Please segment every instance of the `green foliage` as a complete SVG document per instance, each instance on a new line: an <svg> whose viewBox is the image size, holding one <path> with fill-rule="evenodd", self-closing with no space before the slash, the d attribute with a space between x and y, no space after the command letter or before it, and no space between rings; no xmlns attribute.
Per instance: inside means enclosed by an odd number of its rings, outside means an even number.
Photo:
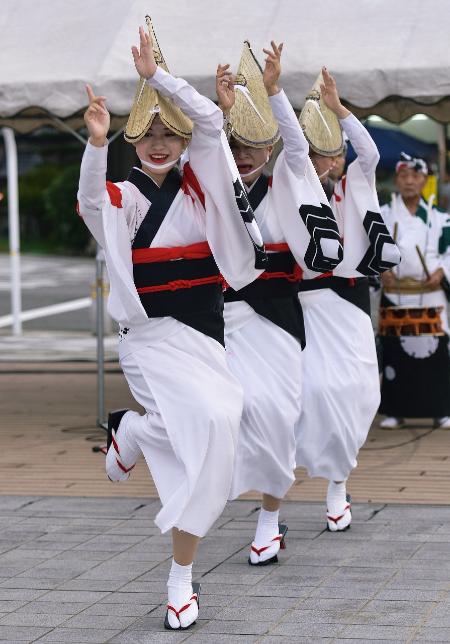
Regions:
<svg viewBox="0 0 450 644"><path fill-rule="evenodd" d="M19 206L21 233L21 250L33 252L74 254L87 251L91 237L85 225L75 211L79 174L79 164L63 167L53 164L40 164L19 178ZM0 206L0 252L8 249L7 230L7 193Z"/></svg>
<svg viewBox="0 0 450 644"><path fill-rule="evenodd" d="M26 218L32 215L36 217L41 217L45 215L45 208L43 192L57 175L60 169L57 165L43 164L35 167L19 178L19 212Z"/></svg>
<svg viewBox="0 0 450 644"><path fill-rule="evenodd" d="M58 173L44 192L45 213L45 221L48 229L47 240L63 247L73 252L85 251L90 241L90 233L78 215L75 210L79 176L79 164L68 166Z"/></svg>

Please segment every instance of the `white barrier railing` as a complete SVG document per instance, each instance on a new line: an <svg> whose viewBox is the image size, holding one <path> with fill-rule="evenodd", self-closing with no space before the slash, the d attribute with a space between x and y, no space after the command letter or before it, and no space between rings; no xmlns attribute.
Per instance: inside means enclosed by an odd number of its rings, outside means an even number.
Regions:
<svg viewBox="0 0 450 644"><path fill-rule="evenodd" d="M19 315L20 322L32 320L64 313L90 307L92 304L92 299L89 297L85 297L70 301L38 308L22 311ZM0 328L12 326L16 317L11 314L0 317Z"/></svg>

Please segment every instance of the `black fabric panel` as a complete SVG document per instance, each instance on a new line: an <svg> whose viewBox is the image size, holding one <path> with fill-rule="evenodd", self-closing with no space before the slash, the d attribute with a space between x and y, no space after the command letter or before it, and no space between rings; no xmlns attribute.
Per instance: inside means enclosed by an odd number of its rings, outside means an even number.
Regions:
<svg viewBox="0 0 450 644"><path fill-rule="evenodd" d="M217 304L212 310L194 313L174 314L172 317L198 331L214 339L225 347L224 332L223 301L223 297L221 297Z"/></svg>
<svg viewBox="0 0 450 644"><path fill-rule="evenodd" d="M154 318L168 316L172 317L213 338L224 345L223 295L221 284L209 284L185 289L181 289L174 291L164 291L139 295L142 304L149 318Z"/></svg>
<svg viewBox="0 0 450 644"><path fill-rule="evenodd" d="M177 280L190 280L219 275L219 270L212 256L199 259L187 259L148 263L136 264L133 265L133 275L136 288L167 284L169 282Z"/></svg>
<svg viewBox="0 0 450 644"><path fill-rule="evenodd" d="M245 300L249 298L258 299L262 298L283 297L289 297L296 294L298 287L298 283L289 281L284 278L272 278L268 280L257 279L239 291L229 288L225 291L225 302ZM293 274L296 264L295 259L291 252L275 252L267 254L268 264L265 272L269 273L282 272L288 274Z"/></svg>
<svg viewBox="0 0 450 644"><path fill-rule="evenodd" d="M303 349L305 345L305 333L302 309L298 297L298 282L291 282L283 278L273 278L268 280L258 279L238 291L228 288L224 295L225 302L244 301L252 307L256 312L295 337L300 343ZM268 257L272 264L268 272L283 271L291 274L294 270L295 260L290 253L269 253Z"/></svg>
<svg viewBox="0 0 450 644"><path fill-rule="evenodd" d="M268 260L268 264L265 271L269 273L276 272L284 272L291 275L294 271L296 266L296 261L292 253L290 252L268 252L267 255Z"/></svg>
<svg viewBox="0 0 450 644"><path fill-rule="evenodd" d="M326 278L303 280L299 283L299 292L329 288L345 300L353 304L370 316L370 295L368 277L354 278L351 279L331 276Z"/></svg>
<svg viewBox="0 0 450 644"><path fill-rule="evenodd" d="M290 282L283 278L273 278L268 280L258 279L238 291L228 288L224 293L225 302L238 301L253 299L275 298L276 299L297 296L298 290L298 282Z"/></svg>
<svg viewBox="0 0 450 644"><path fill-rule="evenodd" d="M383 377L381 391L381 400L380 413L390 416L416 418L439 418L450 415L450 362L448 346L449 338L445 336L433 336L438 342L437 350L429 356L421 358L410 356L402 347L401 337L380 337L382 370ZM413 340L428 340L419 336Z"/></svg>
<svg viewBox="0 0 450 644"><path fill-rule="evenodd" d="M149 248L159 229L182 184L182 179L179 171L175 168L171 169L160 187L157 186L151 178L135 168L133 168L127 180L134 184L144 196L148 198L151 203L150 207L144 219L140 225L133 243L132 248Z"/></svg>
<svg viewBox="0 0 450 644"><path fill-rule="evenodd" d="M258 314L267 319L297 339L300 343L302 350L305 346L305 332L303 314L302 309L297 294L290 297L284 297L257 299L247 299L245 300Z"/></svg>
<svg viewBox="0 0 450 644"><path fill-rule="evenodd" d="M269 177L263 174L262 173L256 182L248 193L248 200L254 213L260 204L266 195L268 190L269 182Z"/></svg>

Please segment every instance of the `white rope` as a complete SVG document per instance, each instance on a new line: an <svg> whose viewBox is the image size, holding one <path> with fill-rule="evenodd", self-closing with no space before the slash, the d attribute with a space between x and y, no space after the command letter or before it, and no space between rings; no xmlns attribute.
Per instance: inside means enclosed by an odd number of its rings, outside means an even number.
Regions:
<svg viewBox="0 0 450 644"><path fill-rule="evenodd" d="M248 88L238 84L236 86L235 84L235 89L239 90L244 96L254 110L257 114L261 121L265 124L266 124L266 122L258 110L252 99L249 91Z"/></svg>
<svg viewBox="0 0 450 644"><path fill-rule="evenodd" d="M322 120L325 127L328 132L329 136L332 137L332 134L326 121L323 115L319 104L316 100L312 99L307 99L306 103L312 104L317 111L319 115Z"/></svg>

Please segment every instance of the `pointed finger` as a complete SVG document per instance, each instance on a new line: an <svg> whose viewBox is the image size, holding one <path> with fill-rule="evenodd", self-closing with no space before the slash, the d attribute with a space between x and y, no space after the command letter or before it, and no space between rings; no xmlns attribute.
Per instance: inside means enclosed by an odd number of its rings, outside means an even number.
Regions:
<svg viewBox="0 0 450 644"><path fill-rule="evenodd" d="M147 45L147 40L146 42L145 34L144 30L142 26L139 27L140 45L140 53L142 53L143 49L145 49Z"/></svg>
<svg viewBox="0 0 450 644"><path fill-rule="evenodd" d="M94 101L95 99L95 95L90 84L86 84L86 90L88 97L90 103Z"/></svg>

